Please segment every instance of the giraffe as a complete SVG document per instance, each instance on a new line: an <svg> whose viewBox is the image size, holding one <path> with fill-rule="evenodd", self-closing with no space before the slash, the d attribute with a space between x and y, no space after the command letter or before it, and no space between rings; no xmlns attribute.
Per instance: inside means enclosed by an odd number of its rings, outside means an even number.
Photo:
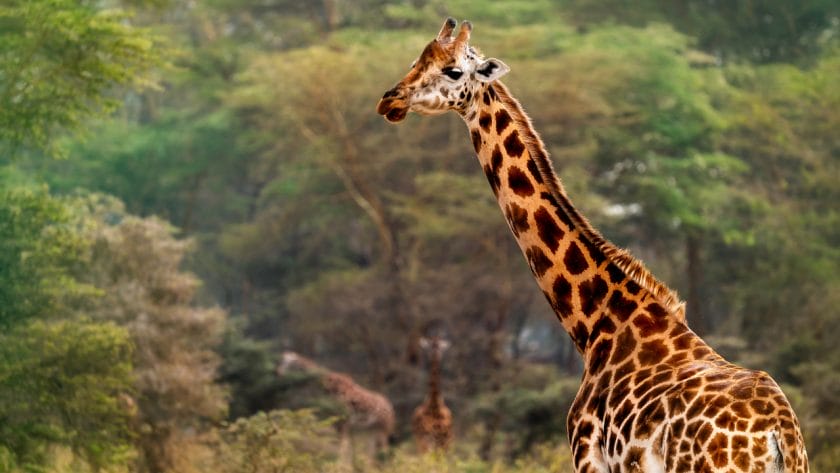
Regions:
<svg viewBox="0 0 840 473"><path fill-rule="evenodd" d="M402 80L384 94L376 110L390 122L401 122L411 110L424 116L454 111L466 122L475 152L504 216L538 284L585 362L581 385L567 416L567 430L576 472L808 472L808 461L798 421L785 395L767 373L745 369L727 362L688 327L682 303L675 292L659 281L637 260L602 237L572 204L553 169L550 158L528 115L499 79L511 69L496 58L485 58L469 44L472 27L466 20L454 36L455 20L448 18L436 38L428 44Z"/></svg>
<svg viewBox="0 0 840 473"><path fill-rule="evenodd" d="M428 366L428 392L424 401L414 412L413 419L413 430L418 449L422 454L433 449L446 450L450 447L453 438L452 429L452 413L445 403L440 388L440 380L441 372L440 365L443 354L450 346L449 342L439 337L421 338L420 343L421 348L427 352Z"/></svg>
<svg viewBox="0 0 840 473"><path fill-rule="evenodd" d="M350 444L350 432L370 432L373 436L373 454L385 452L395 425L395 414L391 402L383 395L360 386L348 375L329 370L312 360L292 351L284 351L276 372L281 377L292 371L308 373L318 377L325 390L347 410L347 419L342 420L338 425L341 436L340 456L346 458L352 455Z"/></svg>

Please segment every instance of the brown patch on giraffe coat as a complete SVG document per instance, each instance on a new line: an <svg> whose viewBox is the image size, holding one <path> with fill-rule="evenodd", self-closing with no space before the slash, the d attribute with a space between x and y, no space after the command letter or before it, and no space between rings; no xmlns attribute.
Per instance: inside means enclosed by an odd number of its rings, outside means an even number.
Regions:
<svg viewBox="0 0 840 473"><path fill-rule="evenodd" d="M649 314L656 318L665 318L669 315L667 311L658 303L654 302L647 305L645 309Z"/></svg>
<svg viewBox="0 0 840 473"><path fill-rule="evenodd" d="M594 375L599 373L606 363L612 350L613 342L610 338L604 338L597 342L591 349L590 361L588 367L588 371Z"/></svg>
<svg viewBox="0 0 840 473"><path fill-rule="evenodd" d="M695 437L699 445L700 444L705 444L710 437L714 430L711 425L706 422L702 422L698 429Z"/></svg>
<svg viewBox="0 0 840 473"><path fill-rule="evenodd" d="M496 133L500 136L513 120L507 111L502 109L495 113L496 125Z"/></svg>
<svg viewBox="0 0 840 473"><path fill-rule="evenodd" d="M479 125L484 132L489 132L492 124L492 115L486 112L481 112L479 119Z"/></svg>
<svg viewBox="0 0 840 473"><path fill-rule="evenodd" d="M588 268L588 264L586 259L576 242L572 241L570 244L565 253L563 261L570 274L575 275L580 274Z"/></svg>
<svg viewBox="0 0 840 473"><path fill-rule="evenodd" d="M668 357L668 347L660 340L655 339L647 342L642 343L642 347L639 351L639 363L643 366L650 365L654 365L664 360L667 355Z"/></svg>
<svg viewBox="0 0 840 473"><path fill-rule="evenodd" d="M543 178L538 168L536 161L533 159L529 159L527 165L528 169L535 181L539 184L543 184L544 182Z"/></svg>
<svg viewBox="0 0 840 473"><path fill-rule="evenodd" d="M514 129L503 142L505 149L509 156L514 157L520 157L523 153L525 149L525 145L520 139L518 131Z"/></svg>
<svg viewBox="0 0 840 473"><path fill-rule="evenodd" d="M606 268L611 283L618 283L626 277L624 273L618 266L613 263L609 263Z"/></svg>
<svg viewBox="0 0 840 473"><path fill-rule="evenodd" d="M572 330L571 334L574 341L577 346L582 350L586 347L589 338L589 334L588 330L583 322L579 321Z"/></svg>
<svg viewBox="0 0 840 473"><path fill-rule="evenodd" d="M645 472L644 454L644 450L639 447L631 447L625 456L624 467L628 472Z"/></svg>
<svg viewBox="0 0 840 473"><path fill-rule="evenodd" d="M640 337L645 338L665 332L669 324L668 318L657 318L655 319L644 314L640 314L633 319L633 324L639 329Z"/></svg>
<svg viewBox="0 0 840 473"><path fill-rule="evenodd" d="M582 282L578 287L578 293L581 310L585 316L590 317L600 306L607 294L609 289L607 284L601 276L595 275L592 279Z"/></svg>
<svg viewBox="0 0 840 473"><path fill-rule="evenodd" d="M493 191L494 195L498 196L499 189L501 185L501 181L497 173L494 173L490 165L484 164L483 169L484 173Z"/></svg>
<svg viewBox="0 0 840 473"><path fill-rule="evenodd" d="M491 154L491 158L490 162L492 169L493 173L498 176L503 162L503 156L500 149L496 144Z"/></svg>
<svg viewBox="0 0 840 473"><path fill-rule="evenodd" d="M481 135L479 131L480 130L474 129L472 130L471 131L471 138L474 149L476 153L479 153L482 143Z"/></svg>
<svg viewBox="0 0 840 473"><path fill-rule="evenodd" d="M614 315L622 322L627 320L637 308L637 304L635 301L625 298L621 291L616 290L612 294L608 303L608 307L612 314Z"/></svg>
<svg viewBox="0 0 840 473"><path fill-rule="evenodd" d="M555 209L555 214L565 226L569 229L573 229L575 226L571 219L563 210L556 199L551 193L547 192L541 192L540 197L551 205L551 208Z"/></svg>
<svg viewBox="0 0 840 473"><path fill-rule="evenodd" d="M572 285L560 274L555 280L553 284L553 294L554 292L553 303L554 309L564 318L572 314Z"/></svg>
<svg viewBox="0 0 840 473"><path fill-rule="evenodd" d="M592 336L597 336L603 334L611 334L615 332L616 328L615 324L610 317L605 316L601 316L596 322L593 326L592 332Z"/></svg>
<svg viewBox="0 0 840 473"><path fill-rule="evenodd" d="M606 259L606 255L604 255L603 251L593 244L590 240L586 238L582 238L581 241L592 259L594 260L595 266L600 266Z"/></svg>
<svg viewBox="0 0 840 473"><path fill-rule="evenodd" d="M665 411L662 405L659 401L654 401L643 408L636 419L635 439L636 438L643 440L647 439L652 434L654 430L664 419L666 415Z"/></svg>
<svg viewBox="0 0 840 473"><path fill-rule="evenodd" d="M531 246L526 251L526 257L530 264L532 270L537 277L541 278L545 273L549 269L553 266L553 262L546 256L542 249L536 246Z"/></svg>
<svg viewBox="0 0 840 473"><path fill-rule="evenodd" d="M717 468L723 468L729 461L729 439L727 435L719 431L710 441L707 448L713 464Z"/></svg>
<svg viewBox="0 0 840 473"><path fill-rule="evenodd" d="M528 197L534 193L534 188L529 178L522 170L515 166L511 166L508 170L508 185L514 193L521 197Z"/></svg>
<svg viewBox="0 0 840 473"><path fill-rule="evenodd" d="M753 411L760 415L765 416L769 415L775 410L774 406L770 403L766 401L759 399L752 399L749 404Z"/></svg>
<svg viewBox="0 0 840 473"><path fill-rule="evenodd" d="M636 282L632 280L628 280L625 285L626 290L632 295L637 295L641 289L641 288Z"/></svg>
<svg viewBox="0 0 840 473"><path fill-rule="evenodd" d="M617 365L619 364L630 356L636 348L637 344L635 337L630 328L628 327L623 330L618 336L616 342L616 347L610 360L610 364Z"/></svg>
<svg viewBox="0 0 840 473"><path fill-rule="evenodd" d="M538 232L538 234L541 239L552 252L556 252L559 246L559 242L563 237L565 232L559 227L552 216L546 208L541 206L534 214L534 217Z"/></svg>
<svg viewBox="0 0 840 473"><path fill-rule="evenodd" d="M511 202L507 205L505 213L514 235L518 237L521 232L525 232L530 228L530 224L528 222L528 211L513 202Z"/></svg>

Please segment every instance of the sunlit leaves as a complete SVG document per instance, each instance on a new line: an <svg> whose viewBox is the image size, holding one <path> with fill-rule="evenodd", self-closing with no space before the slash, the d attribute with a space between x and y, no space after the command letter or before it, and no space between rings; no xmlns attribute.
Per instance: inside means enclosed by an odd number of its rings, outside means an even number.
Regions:
<svg viewBox="0 0 840 473"><path fill-rule="evenodd" d="M14 0L0 8L0 100L0 151L6 161L19 150L28 148L43 149L55 154L62 150L56 144L57 134L64 131L79 131L88 118L112 111L120 102L117 97L109 94L114 86L147 87L153 85L149 71L161 62L157 48L159 40L144 30L130 26L126 13L115 10L98 10L93 3L69 0L28 1Z"/></svg>
<svg viewBox="0 0 840 473"><path fill-rule="evenodd" d="M120 396L131 392L131 344L125 330L114 325L80 321L47 322L36 320L21 324L0 335L0 420L0 449L7 448L12 454L12 461L28 471L46 463L50 444L68 445L94 467L123 464L131 458L130 434L128 429L129 411L120 402Z"/></svg>

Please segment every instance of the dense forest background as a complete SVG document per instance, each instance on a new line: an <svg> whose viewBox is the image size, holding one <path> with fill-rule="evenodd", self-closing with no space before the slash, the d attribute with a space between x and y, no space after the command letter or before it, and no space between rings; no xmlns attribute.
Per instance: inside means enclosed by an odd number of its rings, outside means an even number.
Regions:
<svg viewBox="0 0 840 473"><path fill-rule="evenodd" d="M278 377L275 371L280 352L294 349L390 397L398 416L393 448L385 458L354 457L356 471L569 471L564 419L580 378L580 358L538 291L475 161L465 127L455 115L432 119L412 116L401 127L389 126L373 110L378 99L401 76L447 16L474 21L473 44L512 67L505 81L533 118L575 203L610 240L629 249L687 300L689 324L730 360L771 373L790 397L802 422L813 471L840 471L840 78L840 5L836 1L596 0L474 1L386 0L7 0L0 4L0 471L262 472L339 470L333 421L345 413L307 376ZM453 344L444 359L441 385L455 417L456 443L449 455L420 456L413 450L409 418L426 393L426 371L418 340L433 331Z"/></svg>

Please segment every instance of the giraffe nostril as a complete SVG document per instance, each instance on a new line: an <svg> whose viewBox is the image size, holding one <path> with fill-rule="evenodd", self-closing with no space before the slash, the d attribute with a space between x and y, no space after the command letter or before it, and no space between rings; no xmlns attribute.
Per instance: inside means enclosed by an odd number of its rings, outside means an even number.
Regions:
<svg viewBox="0 0 840 473"><path fill-rule="evenodd" d="M395 97L399 94L398 93L395 87L394 89L389 90L384 94L382 98L385 99L393 97Z"/></svg>

